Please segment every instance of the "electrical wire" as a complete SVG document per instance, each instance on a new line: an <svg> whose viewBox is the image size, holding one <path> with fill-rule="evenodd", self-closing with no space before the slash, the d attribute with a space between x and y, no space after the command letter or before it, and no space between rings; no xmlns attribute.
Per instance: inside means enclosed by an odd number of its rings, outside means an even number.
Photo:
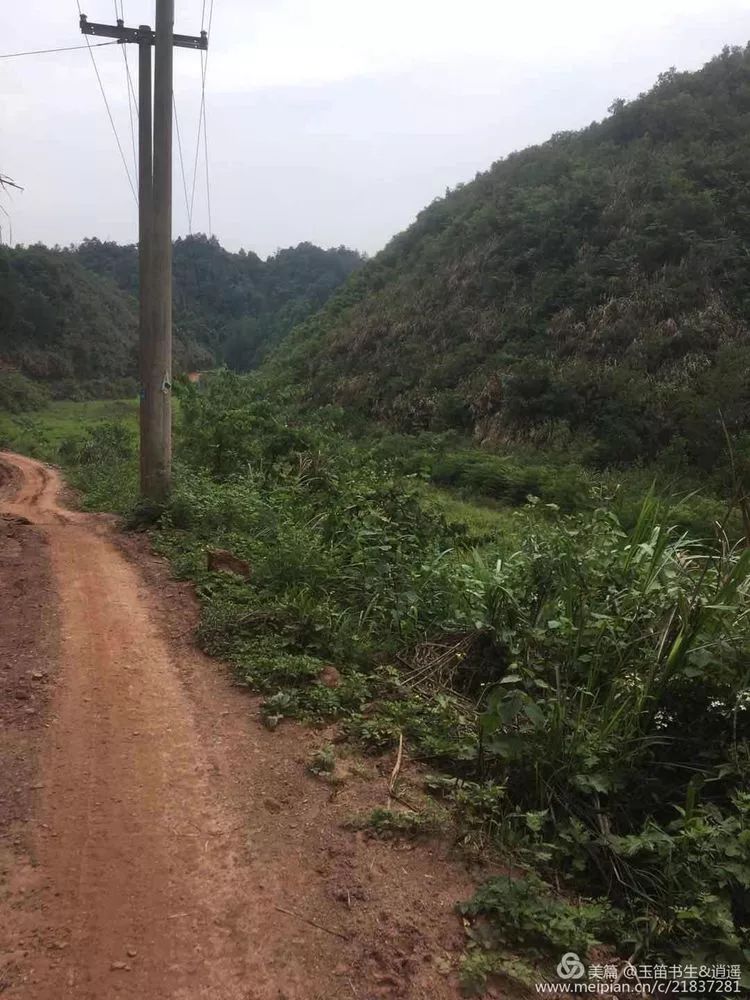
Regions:
<svg viewBox="0 0 750 1000"><path fill-rule="evenodd" d="M136 120L138 116L138 101L129 67L129 61L127 55L127 44L122 44L129 94L132 99L133 108ZM124 0L120 0L120 19L125 20L124 11ZM117 0L115 0L115 10L117 18Z"/></svg>
<svg viewBox="0 0 750 1000"><path fill-rule="evenodd" d="M209 236L213 234L211 211L210 180L207 132L206 113L205 101L203 104L203 124L204 146L206 189L207 208Z"/></svg>
<svg viewBox="0 0 750 1000"><path fill-rule="evenodd" d="M191 235L192 232L192 213L188 198L187 180L185 170L182 145L175 96L173 91L173 106L175 127L177 140L180 165L184 195L188 221L188 230Z"/></svg>
<svg viewBox="0 0 750 1000"><path fill-rule="evenodd" d="M123 43L122 48L124 62L128 100L128 106L134 169L134 177L138 177L139 173L138 158L136 147L134 120L138 118L138 102L134 92L127 53L127 45ZM125 18L124 7L124 0L120 0L120 11L119 18L124 22ZM115 14L116 21L118 19L117 0L114 0Z"/></svg>
<svg viewBox="0 0 750 1000"><path fill-rule="evenodd" d="M88 36L85 34L86 41L94 70L104 102L107 113L109 119L131 191L136 204L138 206L138 198L123 150L114 120L95 58L93 51L93 47L88 41ZM79 15L82 13L80 5L80 0L76 0Z"/></svg>
<svg viewBox="0 0 750 1000"><path fill-rule="evenodd" d="M193 171L190 214L192 217L197 177L197 171L200 148L201 132L203 132L206 179L206 189L209 236L212 232L210 193L209 162L207 140L207 128L205 94L208 52L201 50L201 100L199 112L198 129ZM214 6L214 0L210 1L207 33L210 39ZM203 31L205 24L205 18L206 0L202 0L201 31Z"/></svg>
<svg viewBox="0 0 750 1000"><path fill-rule="evenodd" d="M11 248L13 244L13 230L12 219L10 214L1 203L0 205L0 210L7 219L9 228L9 240L7 244Z"/></svg>
<svg viewBox="0 0 750 1000"><path fill-rule="evenodd" d="M206 73L208 53L206 50L206 61L203 68L202 90L203 126L204 144L205 172L207 208L209 230L209 237L213 234L211 211L211 200L210 183L209 160L207 130L207 108L205 98ZM211 35L214 7L214 0L211 0L207 30L207 34ZM205 0L203 2L205 8Z"/></svg>
<svg viewBox="0 0 750 1000"><path fill-rule="evenodd" d="M117 40L113 41L94 43L92 44L88 42L83 45L44 49L0 54L0 59L17 58L17 57L39 55L51 53L56 53L88 49L119 44Z"/></svg>
<svg viewBox="0 0 750 1000"><path fill-rule="evenodd" d="M200 142L203 123L203 103L201 102L198 119L198 128L193 167L193 174L191 192L189 216L192 216L195 194L197 175L197 170L200 148ZM201 71L202 78L204 78L203 64L204 60L203 52L201 52L201 62L202 66Z"/></svg>

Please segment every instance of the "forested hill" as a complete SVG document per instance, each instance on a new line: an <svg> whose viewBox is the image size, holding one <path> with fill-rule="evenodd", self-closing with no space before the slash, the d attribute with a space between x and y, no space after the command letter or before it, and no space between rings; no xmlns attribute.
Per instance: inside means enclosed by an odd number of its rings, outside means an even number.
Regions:
<svg viewBox="0 0 750 1000"><path fill-rule="evenodd" d="M195 234L174 243L173 264L175 324L183 333L211 350L217 357L236 369L245 370L255 367L266 352L295 326L321 308L340 285L365 262L359 253L344 247L325 250L308 242L293 248L281 249L265 260L251 252L232 253L222 248L216 239ZM125 291L137 295L138 277L137 246L88 239L72 250L75 258L87 268L110 279Z"/></svg>
<svg viewBox="0 0 750 1000"><path fill-rule="evenodd" d="M138 249L92 239L72 248L0 248L0 371L17 367L25 376L50 385L57 395L73 395L82 391L99 395L115 394L136 375ZM253 253L228 253L213 239L195 235L174 243L174 286L175 370L207 367L223 360L238 368L253 368L271 344L278 342L291 328L321 307L333 292L363 261L357 253L346 249L323 250L308 243L280 251L264 261Z"/></svg>
<svg viewBox="0 0 750 1000"><path fill-rule="evenodd" d="M137 307L135 301L107 281L88 271L68 256L37 246L26 249L0 249L0 371L16 367L27 377L56 387L60 395L73 394L76 386L84 382L95 392L107 395L108 384L116 385L135 372ZM0 409L5 402L0 397Z"/></svg>
<svg viewBox="0 0 750 1000"><path fill-rule="evenodd" d="M358 408L403 430L459 428L492 445L521 440L581 449L588 459L602 464L651 458L662 451L708 467L722 448L721 412L731 432L750 427L750 47L726 50L697 73L665 72L651 91L630 102L615 100L608 118L579 132L557 134L544 144L513 154L429 206L279 351L273 367L283 380L301 382L311 400Z"/></svg>

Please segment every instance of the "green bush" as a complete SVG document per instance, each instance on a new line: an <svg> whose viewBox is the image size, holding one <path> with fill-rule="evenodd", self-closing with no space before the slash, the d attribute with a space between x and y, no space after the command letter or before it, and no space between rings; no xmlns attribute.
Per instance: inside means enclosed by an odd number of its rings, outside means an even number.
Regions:
<svg viewBox="0 0 750 1000"><path fill-rule="evenodd" d="M483 776L506 787L509 806L502 834L510 844L525 841L533 857L629 910L642 948L700 956L709 941L715 953L734 959L747 944L750 843L742 775L750 763L749 677L750 637L745 609L750 585L750 550L715 552L676 533L659 520L658 506L649 498L634 529L626 534L609 512L557 519L551 530L529 530L522 548L492 561L482 557L466 567L466 585L476 598L474 616L491 635L495 660L481 721ZM540 817L538 836L518 835L530 811ZM732 862L724 866L717 858L731 844Z"/></svg>
<svg viewBox="0 0 750 1000"><path fill-rule="evenodd" d="M435 459L431 469L431 478L435 483L460 489L471 495L491 498L514 506L525 505L529 496L536 496L548 502L555 502L565 510L575 510L588 504L588 485L582 471L571 468L560 468L536 466L522 466L511 460L477 450L449 452Z"/></svg>
<svg viewBox="0 0 750 1000"><path fill-rule="evenodd" d="M13 413L42 409L49 402L49 395L43 386L27 378L18 371L10 370L0 370L0 411L6 411Z"/></svg>
<svg viewBox="0 0 750 1000"><path fill-rule="evenodd" d="M122 514L128 514L134 509L138 496L138 471L136 457L136 434L133 426L117 421L104 421L85 430L83 435L72 436L62 440L58 448L58 457L69 473L70 484L82 492L85 509L111 511Z"/></svg>
<svg viewBox="0 0 750 1000"><path fill-rule="evenodd" d="M470 918L485 917L491 923L484 942L494 947L509 945L556 957L570 950L585 956L594 944L602 943L604 935L611 941L619 936L621 931L617 914L605 901L583 902L576 905L554 894L542 880L532 874L519 877L501 876L486 881L470 900L459 905L459 913Z"/></svg>

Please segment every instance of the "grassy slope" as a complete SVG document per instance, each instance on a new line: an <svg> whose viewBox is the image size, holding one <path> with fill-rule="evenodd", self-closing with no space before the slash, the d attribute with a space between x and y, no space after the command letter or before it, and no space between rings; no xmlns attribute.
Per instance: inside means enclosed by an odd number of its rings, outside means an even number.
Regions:
<svg viewBox="0 0 750 1000"><path fill-rule="evenodd" d="M43 409L19 414L0 413L0 446L54 462L59 460L59 447L63 441L73 438L83 439L91 429L108 421L121 421L134 428L136 424L138 403L135 399L120 400L54 401Z"/></svg>

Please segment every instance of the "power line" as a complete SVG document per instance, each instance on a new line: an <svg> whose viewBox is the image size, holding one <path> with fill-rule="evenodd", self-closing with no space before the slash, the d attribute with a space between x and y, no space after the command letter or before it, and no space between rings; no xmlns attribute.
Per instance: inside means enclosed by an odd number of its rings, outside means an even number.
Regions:
<svg viewBox="0 0 750 1000"><path fill-rule="evenodd" d="M189 215L192 216L192 212L194 203L197 174L197 170L200 147L200 141L203 122L203 102L201 102L198 119L198 128L193 169L193 174L190 203ZM202 76L205 80L205 74L202 68ZM201 61L203 64L203 53L201 53Z"/></svg>
<svg viewBox="0 0 750 1000"><path fill-rule="evenodd" d="M0 206L0 210L8 220L9 230L9 239L8 246L13 246L13 230L12 219L10 214L1 203Z"/></svg>
<svg viewBox="0 0 750 1000"><path fill-rule="evenodd" d="M203 124L204 146L205 171L206 183L206 191L209 238L212 234L211 201L210 192L209 165L206 116L206 107L204 101L203 106Z"/></svg>
<svg viewBox="0 0 750 1000"><path fill-rule="evenodd" d="M187 182L184 164L183 152L175 96L173 91L173 107L180 166L188 221L188 227L189 233L192 233L192 216L191 207L188 200Z"/></svg>
<svg viewBox="0 0 750 1000"><path fill-rule="evenodd" d="M56 53L80 50L119 44L116 40L108 42L89 43L82 45L26 51L10 53L0 54L0 59L17 58L17 57Z"/></svg>
<svg viewBox="0 0 750 1000"><path fill-rule="evenodd" d="M135 117L137 120L138 112L138 103L135 95L130 72L127 51L127 45L123 44L122 49L124 62L128 100L128 106L132 149L134 169L134 177L138 177L139 170L135 139L134 116L134 106L135 108ZM120 17L124 23L124 0L120 0ZM115 13L116 21L118 17L117 8L117 0L114 0Z"/></svg>
<svg viewBox="0 0 750 1000"><path fill-rule="evenodd" d="M206 75L208 52L206 49L205 57L206 61L203 68L202 87L203 130L204 140L205 175L206 185L207 210L210 237L212 234L211 202L210 189L210 184L209 161L207 131L207 114L205 96ZM211 34L214 6L214 0L211 0L210 6L207 33ZM203 0L203 5L205 10L205 0Z"/></svg>
<svg viewBox="0 0 750 1000"><path fill-rule="evenodd" d="M123 150L114 120L95 58L93 51L93 47L88 40L88 36L85 36L92 63L102 96L110 123L122 161L133 197L137 207L138 203L138 198ZM76 0L79 14L81 14L80 0Z"/></svg>
<svg viewBox="0 0 750 1000"><path fill-rule="evenodd" d="M206 178L206 189L209 231L210 237L212 228L210 197L209 163L207 141L207 130L205 94L208 53L201 51L201 100L199 112L198 129L194 162L190 214L192 215L197 177L197 172L201 135L201 130L203 131ZM210 37L213 16L214 0L211 0L209 10L208 27L207 31ZM201 31L204 29L205 21L206 0L202 0Z"/></svg>

